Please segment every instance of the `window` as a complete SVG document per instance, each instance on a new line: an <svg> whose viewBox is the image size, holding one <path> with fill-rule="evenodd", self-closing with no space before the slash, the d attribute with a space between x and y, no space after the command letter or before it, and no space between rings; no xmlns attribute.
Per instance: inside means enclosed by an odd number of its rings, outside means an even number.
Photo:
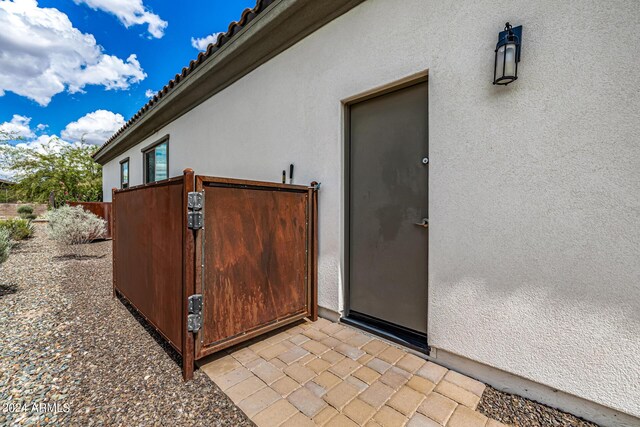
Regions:
<svg viewBox="0 0 640 427"><path fill-rule="evenodd" d="M123 159L120 163L120 187L121 189L125 189L129 187L129 158L125 158L127 159Z"/></svg>
<svg viewBox="0 0 640 427"><path fill-rule="evenodd" d="M143 150L144 168L144 173L145 183L149 183L166 179L168 178L168 147L169 137L165 136L164 138Z"/></svg>

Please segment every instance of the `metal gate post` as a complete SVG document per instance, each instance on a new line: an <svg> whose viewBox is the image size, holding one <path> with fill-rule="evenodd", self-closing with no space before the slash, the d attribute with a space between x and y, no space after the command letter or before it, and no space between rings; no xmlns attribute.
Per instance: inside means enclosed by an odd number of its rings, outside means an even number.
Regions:
<svg viewBox="0 0 640 427"><path fill-rule="evenodd" d="M115 298L116 296L116 260L115 256L116 252L115 247L116 246L115 229L116 223L115 225L116 193L117 189L114 187L112 190L112 212L110 220L111 222L110 227L111 225L112 247L112 297Z"/></svg>
<svg viewBox="0 0 640 427"><path fill-rule="evenodd" d="M188 194L194 191L195 179L194 171L188 167L183 173L183 223L182 227L183 233L183 287L182 298L183 302L182 311L182 365L183 380L187 381L193 378L195 350L194 347L194 334L188 331L189 297L195 293L195 253L194 230L189 229L188 224Z"/></svg>

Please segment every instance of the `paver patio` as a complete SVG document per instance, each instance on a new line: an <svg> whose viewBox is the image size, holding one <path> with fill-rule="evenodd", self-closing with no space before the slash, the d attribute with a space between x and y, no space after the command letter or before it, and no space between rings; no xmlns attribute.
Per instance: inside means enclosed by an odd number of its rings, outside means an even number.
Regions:
<svg viewBox="0 0 640 427"><path fill-rule="evenodd" d="M204 361L201 368L259 427L284 426L403 426L498 427L504 425L475 411L485 388L483 383L435 364L376 337L342 324L320 319L316 322L305 322L268 336L230 349Z"/></svg>

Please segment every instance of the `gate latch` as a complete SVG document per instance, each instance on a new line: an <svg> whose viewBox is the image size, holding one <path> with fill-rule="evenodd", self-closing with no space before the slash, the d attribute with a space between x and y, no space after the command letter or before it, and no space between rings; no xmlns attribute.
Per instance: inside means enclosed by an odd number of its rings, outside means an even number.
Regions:
<svg viewBox="0 0 640 427"><path fill-rule="evenodd" d="M189 229L200 230L203 226L203 192L188 192L188 200L187 207L188 211L187 218L187 224Z"/></svg>
<svg viewBox="0 0 640 427"><path fill-rule="evenodd" d="M197 332L201 329L202 325L202 306L203 298L201 294L193 294L188 299L188 310L189 312L187 320L187 326L188 332Z"/></svg>

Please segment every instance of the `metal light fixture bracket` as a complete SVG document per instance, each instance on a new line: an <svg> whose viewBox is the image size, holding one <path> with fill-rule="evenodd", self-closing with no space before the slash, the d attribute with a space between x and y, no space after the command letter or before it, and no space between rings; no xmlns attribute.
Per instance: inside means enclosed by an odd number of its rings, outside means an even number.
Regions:
<svg viewBox="0 0 640 427"><path fill-rule="evenodd" d="M505 30L500 32L498 38L498 42L496 46L496 50L509 42L513 42L515 40L517 45L516 54L516 62L520 62L521 49L522 43L522 26L512 27L508 21L505 25Z"/></svg>

